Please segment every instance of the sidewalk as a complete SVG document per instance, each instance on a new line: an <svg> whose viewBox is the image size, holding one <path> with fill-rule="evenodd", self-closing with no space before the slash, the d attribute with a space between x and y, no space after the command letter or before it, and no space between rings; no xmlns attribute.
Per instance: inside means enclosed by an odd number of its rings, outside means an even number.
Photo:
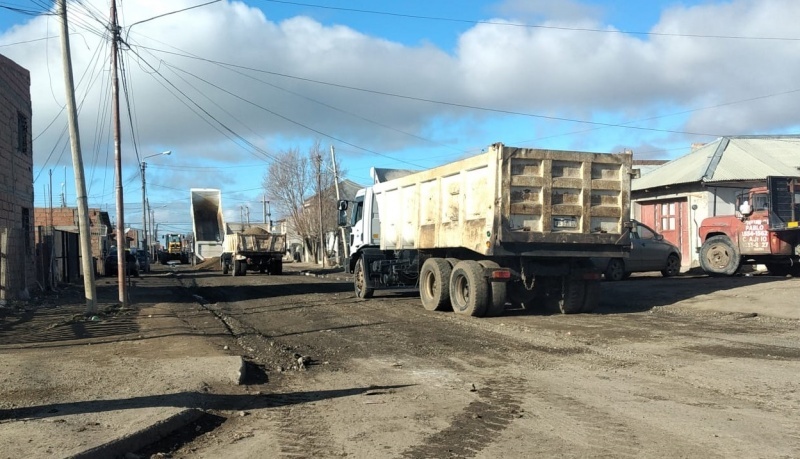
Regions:
<svg viewBox="0 0 800 459"><path fill-rule="evenodd" d="M164 297L164 288L175 289L175 282L168 273L154 273L130 289L133 307L125 310L116 302L117 284L109 279L98 279L98 313L87 318L82 286L69 286L59 294L42 297L27 303L10 303L0 309L0 458L101 457L125 456L200 418L205 408L232 409L248 395L225 395L244 378L244 364L241 357L226 349L224 345L230 338L222 323L211 316L188 295L186 299L172 293L175 303L151 302Z"/></svg>

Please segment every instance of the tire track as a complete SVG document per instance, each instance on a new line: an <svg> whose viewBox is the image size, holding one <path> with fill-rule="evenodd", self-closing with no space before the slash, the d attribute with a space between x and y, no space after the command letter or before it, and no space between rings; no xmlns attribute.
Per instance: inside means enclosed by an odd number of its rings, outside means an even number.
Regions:
<svg viewBox="0 0 800 459"><path fill-rule="evenodd" d="M479 398L466 406L462 412L451 421L450 426L430 436L423 444L410 448L402 453L400 457L418 459L436 457L474 457L490 444L497 440L500 435L520 414L522 380L492 380L485 382L485 387L477 390Z"/></svg>

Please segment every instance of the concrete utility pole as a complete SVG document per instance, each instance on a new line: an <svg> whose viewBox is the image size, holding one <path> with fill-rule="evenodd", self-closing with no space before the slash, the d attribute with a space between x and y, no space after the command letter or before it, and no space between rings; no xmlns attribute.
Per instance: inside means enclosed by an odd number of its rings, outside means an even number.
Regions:
<svg viewBox="0 0 800 459"><path fill-rule="evenodd" d="M126 238L124 230L123 186L122 181L120 128L119 105L119 85L117 65L118 55L119 28L117 22L116 0L111 1L111 28L112 38L111 57L112 79L112 114L114 126L116 199L116 208L117 220L116 224L117 246L118 299L124 308L128 306L126 279L126 254L125 250Z"/></svg>
<svg viewBox="0 0 800 459"><path fill-rule="evenodd" d="M142 239L142 244L140 248L149 252L147 216L149 203L146 197L146 169L147 163L144 161L152 157L171 154L171 149L163 152L150 155L142 158L141 165L142 193L142 226L143 230Z"/></svg>
<svg viewBox="0 0 800 459"><path fill-rule="evenodd" d="M317 163L317 177L318 205L319 207L318 212L319 220L320 254L323 268L327 267L326 266L326 258L324 238L323 228L322 211L322 200L321 177L322 156L318 153L316 157Z"/></svg>
<svg viewBox="0 0 800 459"><path fill-rule="evenodd" d="M339 185L339 181L335 154L335 150L332 144L330 148L331 152L332 164L337 203L338 207L338 201L341 200ZM347 254L347 245L346 230L344 227L340 227L341 240L342 244L342 251L338 253L339 257L339 262L340 266L344 266ZM338 249L338 244L337 247L337 252L339 252Z"/></svg>
<svg viewBox="0 0 800 459"><path fill-rule="evenodd" d="M94 265L91 250L91 238L88 211L88 202L83 172L83 165L81 151L74 90L74 82L72 70L67 17L66 0L57 0L61 17L61 43L63 67L65 78L66 99L74 175L76 187L76 198L78 210L80 249L86 302L87 306L87 313L93 314L97 311L95 278L94 277Z"/></svg>

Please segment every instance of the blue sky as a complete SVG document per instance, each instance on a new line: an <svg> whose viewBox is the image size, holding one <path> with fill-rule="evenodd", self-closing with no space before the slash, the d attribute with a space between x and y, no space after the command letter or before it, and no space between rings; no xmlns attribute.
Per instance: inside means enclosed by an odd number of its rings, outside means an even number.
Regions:
<svg viewBox="0 0 800 459"><path fill-rule="evenodd" d="M138 159L170 149L174 154L147 158L147 195L164 230L189 231L189 188L221 188L227 217L237 221L241 206L249 206L252 220L262 219L262 181L272 154L294 148L305 151L318 140L326 152L333 145L349 179L367 185L370 167L427 168L476 153L495 141L517 146L611 152L629 149L640 159L672 159L688 152L691 144L711 141L719 135L797 133L800 32L795 32L800 3L792 0L664 1L633 2L564 0L438 1L383 2L351 0L219 2L150 20L157 16L204 3L200 0L118 1L126 45L122 51L130 107L123 105L123 179L126 226L141 226L141 182ZM55 206L64 183L67 205L75 205L74 181L65 130L63 78L58 38L59 23L49 14L18 14L14 8L44 13L41 1L0 1L0 52L32 72L35 195L37 207L46 204L51 170ZM79 119L90 206L106 209L114 216L113 139L109 125L108 39L101 37L109 0L85 0L69 3L74 72L81 109Z"/></svg>

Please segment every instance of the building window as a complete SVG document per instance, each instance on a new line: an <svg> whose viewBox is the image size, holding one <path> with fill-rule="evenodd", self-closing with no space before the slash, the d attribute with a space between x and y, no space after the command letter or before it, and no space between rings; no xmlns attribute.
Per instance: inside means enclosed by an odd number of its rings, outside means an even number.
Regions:
<svg viewBox="0 0 800 459"><path fill-rule="evenodd" d="M26 253L30 253L31 249L31 237L30 230L31 232L30 217L30 210L27 208L22 208L22 236L25 240L24 244L25 244Z"/></svg>
<svg viewBox="0 0 800 459"><path fill-rule="evenodd" d="M28 119L22 112L18 112L18 151L21 153L27 153L28 151L29 124Z"/></svg>

